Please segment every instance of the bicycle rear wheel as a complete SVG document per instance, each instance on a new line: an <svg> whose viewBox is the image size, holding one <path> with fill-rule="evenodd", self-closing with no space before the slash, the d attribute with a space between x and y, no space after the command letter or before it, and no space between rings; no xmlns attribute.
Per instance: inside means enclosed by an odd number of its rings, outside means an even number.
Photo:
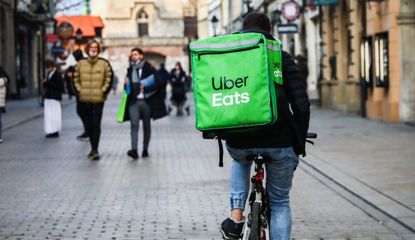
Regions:
<svg viewBox="0 0 415 240"><path fill-rule="evenodd" d="M256 202L254 202L252 208L251 214L251 218L250 231L249 240L260 240L261 226L261 225L260 221L261 217L260 213L261 207L260 203Z"/></svg>

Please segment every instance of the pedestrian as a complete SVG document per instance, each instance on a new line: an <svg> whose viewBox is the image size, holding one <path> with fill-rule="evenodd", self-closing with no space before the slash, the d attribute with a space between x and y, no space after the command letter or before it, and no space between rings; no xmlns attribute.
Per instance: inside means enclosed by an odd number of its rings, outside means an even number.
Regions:
<svg viewBox="0 0 415 240"><path fill-rule="evenodd" d="M284 81L283 88L278 100L278 120L270 126L258 128L242 136L230 136L226 138L227 150L233 159L230 182L230 194L231 216L221 223L221 232L225 239L241 239L244 220L243 213L249 190L249 178L252 162L247 161L248 156L254 154L268 155L271 159L266 165L266 187L270 209L270 240L283 239L290 239L292 221L289 194L292 184L293 175L298 163L298 155L305 154L305 139L309 125L310 109L310 103L304 85L304 80L291 56L282 50L282 73ZM269 39L275 40L270 33L271 27L269 18L261 13L251 13L243 20L243 32L255 32L262 33Z"/></svg>
<svg viewBox="0 0 415 240"><path fill-rule="evenodd" d="M175 67L171 70L170 75L170 83L172 87L172 92L171 101L173 104L177 109L177 116L182 116L183 114L183 108L185 104L187 99L186 96L186 88L185 84L186 80L186 73L183 69L180 62L176 62ZM186 109L188 115L190 110L188 106Z"/></svg>
<svg viewBox="0 0 415 240"><path fill-rule="evenodd" d="M309 73L307 59L306 57L300 54L295 57L296 63L299 69L300 73L302 76L305 82L305 88L308 89L308 85L307 80Z"/></svg>
<svg viewBox="0 0 415 240"><path fill-rule="evenodd" d="M72 75L70 79L72 88L73 88L75 94L76 104L76 110L77 114L81 120L83 127L83 132L75 138L80 141L84 141L85 142L89 140L89 139L86 128L86 124L84 120L81 115L81 111L79 101L79 93L77 93L75 86L74 80L75 66L77 65L74 65L73 68L73 73L70 75ZM72 53L72 54L76 62L78 62L83 59L84 59L84 56L82 50L78 49Z"/></svg>
<svg viewBox="0 0 415 240"><path fill-rule="evenodd" d="M166 88L167 84L169 81L170 75L168 71L166 70L165 65L164 63L161 63L158 71L161 81L162 79L162 85L161 83L160 89L162 93L163 99L166 99Z"/></svg>
<svg viewBox="0 0 415 240"><path fill-rule="evenodd" d="M75 66L69 66L64 73L64 81L66 89L66 91L68 95L68 99L71 100L72 100L72 97L76 95L75 92L73 84L73 74L75 70Z"/></svg>
<svg viewBox="0 0 415 240"><path fill-rule="evenodd" d="M104 59L97 56L101 53L101 48L99 42L95 40L91 40L85 47L88 57L79 61L76 66L74 76L74 83L79 99L79 111L81 118L85 125L86 133L90 140L91 150L87 156L90 160L99 160L100 156L98 150L101 132L101 123L104 105L107 96L111 88L111 82L113 73L110 63Z"/></svg>
<svg viewBox="0 0 415 240"><path fill-rule="evenodd" d="M64 91L64 85L61 72L57 68L56 63L52 60L46 60L45 64L46 70L46 77L43 82L44 94L44 130L47 138L55 138L59 137L59 132L62 128L62 111L61 106L62 94Z"/></svg>
<svg viewBox="0 0 415 240"><path fill-rule="evenodd" d="M2 130L3 132L2 115L2 114L6 112L6 99L7 87L10 80L9 77L0 65L0 143L3 143Z"/></svg>
<svg viewBox="0 0 415 240"><path fill-rule="evenodd" d="M144 60L144 53L142 49L138 48L131 49L130 57L131 61L131 65L127 70L127 74L125 82L125 86L129 91L125 112L124 121L130 120L131 126L130 132L131 136L131 149L127 153L128 156L134 159L138 159L138 138L139 124L140 118L143 122L143 144L142 157L145 158L149 157L149 146L151 135L151 119L158 119L167 115L166 107L160 87L162 81L158 73L150 63Z"/></svg>

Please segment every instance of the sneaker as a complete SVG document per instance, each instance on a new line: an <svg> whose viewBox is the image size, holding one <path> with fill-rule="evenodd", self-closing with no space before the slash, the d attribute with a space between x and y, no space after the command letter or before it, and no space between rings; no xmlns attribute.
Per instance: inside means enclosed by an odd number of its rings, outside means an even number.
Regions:
<svg viewBox="0 0 415 240"><path fill-rule="evenodd" d="M143 158L145 158L149 157L148 151L147 150L143 150L142 155Z"/></svg>
<svg viewBox="0 0 415 240"><path fill-rule="evenodd" d="M87 133L85 132L81 134L82 135L77 136L77 140L81 141L85 141L84 142L89 140L89 137Z"/></svg>
<svg viewBox="0 0 415 240"><path fill-rule="evenodd" d="M3 139L1 137L0 139L0 143L3 143Z"/></svg>
<svg viewBox="0 0 415 240"><path fill-rule="evenodd" d="M127 155L135 160L137 160L139 158L138 154L136 150L129 150L127 153Z"/></svg>
<svg viewBox="0 0 415 240"><path fill-rule="evenodd" d="M232 219L228 218L222 222L221 226L220 231L223 237L223 239L236 240L242 238L243 234L243 227L245 222L243 221L239 223L235 223Z"/></svg>
<svg viewBox="0 0 415 240"><path fill-rule="evenodd" d="M92 151L88 154L87 158L88 156L88 159L93 160L95 161L100 160L100 156L98 152L99 151L90 150Z"/></svg>

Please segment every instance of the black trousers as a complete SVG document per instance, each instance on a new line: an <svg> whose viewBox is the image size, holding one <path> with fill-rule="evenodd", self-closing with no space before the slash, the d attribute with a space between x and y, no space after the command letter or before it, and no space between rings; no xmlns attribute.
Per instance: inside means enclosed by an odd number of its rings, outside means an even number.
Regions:
<svg viewBox="0 0 415 240"><path fill-rule="evenodd" d="M92 150L97 151L98 151L99 141L100 141L101 129L101 123L104 105L104 103L91 103L79 102L79 108L82 121L86 124L85 125L86 131L90 139L90 142Z"/></svg>
<svg viewBox="0 0 415 240"><path fill-rule="evenodd" d="M84 130L85 134L87 132L86 128L86 124L83 118L82 117L81 109L80 104L79 98L77 95L76 100L76 110L77 114L80 118L83 125Z"/></svg>

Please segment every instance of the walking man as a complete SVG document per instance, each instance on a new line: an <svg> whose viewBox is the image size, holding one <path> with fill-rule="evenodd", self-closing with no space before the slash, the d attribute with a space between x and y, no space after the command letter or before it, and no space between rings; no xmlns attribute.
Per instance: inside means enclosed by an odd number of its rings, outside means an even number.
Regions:
<svg viewBox="0 0 415 240"><path fill-rule="evenodd" d="M252 162L247 161L248 156L254 154L268 155L272 160L266 163L266 186L271 210L270 231L270 240L286 240L290 239L292 221L289 194L291 187L294 172L298 163L298 155L305 154L305 140L309 124L310 110L310 105L304 84L304 80L291 56L283 50L282 55L282 65L284 84L278 100L278 119L276 123L268 127L264 127L248 133L244 136L230 137L226 139L227 148L230 155L234 159L231 172L230 191L231 217L222 222L221 233L225 239L241 239L244 222L243 213L249 190L249 176ZM265 15L260 13L250 13L243 21L243 32L261 32L268 38L272 40L270 19Z"/></svg>
<svg viewBox="0 0 415 240"><path fill-rule="evenodd" d="M150 157L148 152L151 135L151 118L156 119L161 118L167 115L167 113L162 91L160 91L160 86L162 82L156 69L148 62L144 60L144 53L142 49L138 48L131 49L131 65L127 70L127 76L125 82L128 95L125 112L124 121L130 120L131 124L131 149L127 153L128 156L134 159L138 159L138 140L139 122L141 118L143 122L143 143L142 158Z"/></svg>
<svg viewBox="0 0 415 240"><path fill-rule="evenodd" d="M87 157L92 160L100 160L98 149L101 131L101 122L104 105L107 95L111 88L111 82L113 73L110 64L107 60L97 57L101 51L100 44L95 40L91 40L86 46L85 50L88 56L86 59L82 59L77 63L74 75L74 82L76 90L79 95L79 109L82 120L85 124L87 135L90 138L91 150Z"/></svg>

